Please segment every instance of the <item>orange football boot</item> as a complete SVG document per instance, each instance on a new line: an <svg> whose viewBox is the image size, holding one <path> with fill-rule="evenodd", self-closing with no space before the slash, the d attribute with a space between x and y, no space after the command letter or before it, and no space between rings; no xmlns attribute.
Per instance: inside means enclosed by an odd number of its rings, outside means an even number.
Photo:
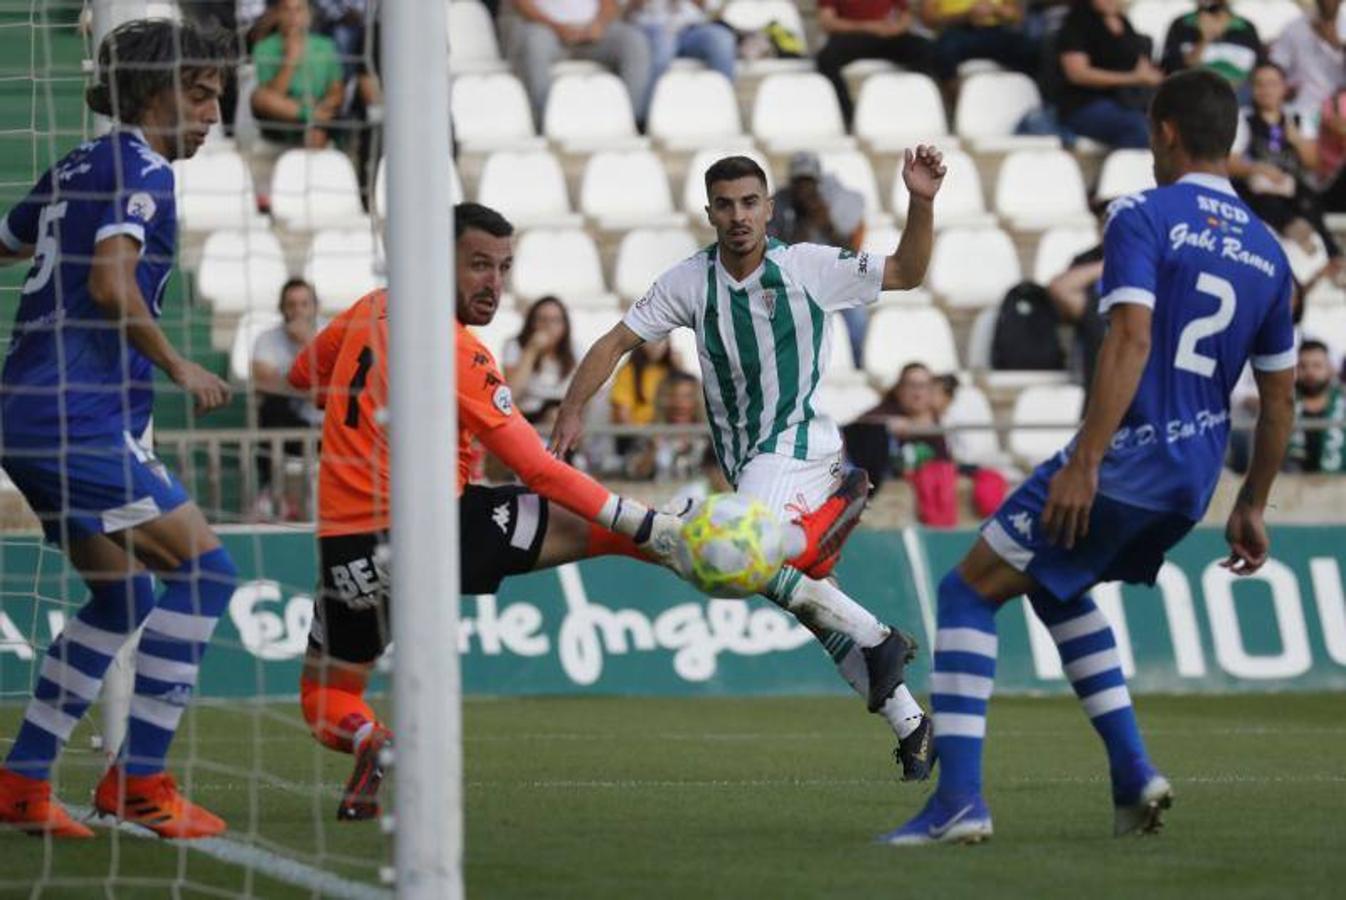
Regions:
<svg viewBox="0 0 1346 900"><path fill-rule="evenodd" d="M94 807L100 813L142 826L167 839L187 839L215 836L224 832L227 826L223 819L186 799L179 791L173 777L166 772L143 776L125 774L117 765L106 771L95 790Z"/></svg>
<svg viewBox="0 0 1346 900"><path fill-rule="evenodd" d="M75 820L53 795L50 780L31 778L6 769L0 769L0 823L36 836L50 835L59 838L87 839L95 836L90 828Z"/></svg>
<svg viewBox="0 0 1346 900"><path fill-rule="evenodd" d="M805 514L794 522L803 529L807 541L805 549L786 563L812 578L821 580L830 575L838 560L843 545L860 520L871 491L867 472L860 468L852 468L843 475L840 485L817 509Z"/></svg>

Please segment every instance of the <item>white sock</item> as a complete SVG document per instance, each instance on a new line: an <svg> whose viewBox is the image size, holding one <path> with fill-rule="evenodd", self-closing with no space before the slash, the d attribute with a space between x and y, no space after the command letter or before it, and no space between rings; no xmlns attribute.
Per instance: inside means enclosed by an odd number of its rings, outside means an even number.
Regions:
<svg viewBox="0 0 1346 900"><path fill-rule="evenodd" d="M888 636L889 630L871 613L830 582L812 579L792 569L783 568L766 592L773 600L810 626L847 635L858 647L869 648L878 645Z"/></svg>
<svg viewBox="0 0 1346 900"><path fill-rule="evenodd" d="M905 684L897 686L893 694L881 709L880 714L887 720L899 739L904 739L916 730L925 714Z"/></svg>
<svg viewBox="0 0 1346 900"><path fill-rule="evenodd" d="M367 739L374 729L376 723L367 721L357 729L353 736L352 743L352 753L358 753L363 743Z"/></svg>

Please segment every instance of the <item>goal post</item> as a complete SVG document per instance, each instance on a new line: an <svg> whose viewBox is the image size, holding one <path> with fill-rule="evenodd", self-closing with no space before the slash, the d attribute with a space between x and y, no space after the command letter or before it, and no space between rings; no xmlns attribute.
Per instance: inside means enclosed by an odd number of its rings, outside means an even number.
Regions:
<svg viewBox="0 0 1346 900"><path fill-rule="evenodd" d="M395 861L398 896L419 899L461 898L463 842L460 675L457 650L458 550L456 490L455 295L449 178L451 165L445 4L420 0L388 0L383 7L382 56L384 66L388 192L389 362L392 519L392 571L394 662L393 696L396 743Z"/></svg>

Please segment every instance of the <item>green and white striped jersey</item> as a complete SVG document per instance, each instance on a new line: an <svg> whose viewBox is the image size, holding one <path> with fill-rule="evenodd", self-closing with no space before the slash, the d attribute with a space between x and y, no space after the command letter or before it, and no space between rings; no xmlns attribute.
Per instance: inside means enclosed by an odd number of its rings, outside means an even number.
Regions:
<svg viewBox="0 0 1346 900"><path fill-rule="evenodd" d="M876 302L881 288L884 261L881 256L813 244L787 245L771 240L763 264L742 282L734 280L720 263L715 244L667 270L623 318L626 325L646 342L663 338L679 326L695 330L714 448L726 475L735 485L744 465L759 453L773 453L801 459L816 459L839 451L842 439L836 424L813 409L812 398L829 361L831 312Z"/></svg>

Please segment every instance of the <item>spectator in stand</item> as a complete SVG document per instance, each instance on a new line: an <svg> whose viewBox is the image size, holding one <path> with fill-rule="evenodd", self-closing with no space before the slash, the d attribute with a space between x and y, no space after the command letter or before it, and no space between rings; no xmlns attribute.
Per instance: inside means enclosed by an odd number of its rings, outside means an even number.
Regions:
<svg viewBox="0 0 1346 900"><path fill-rule="evenodd" d="M1320 199L1309 182L1317 163L1317 145L1301 129L1298 115L1285 110L1286 83L1283 72L1275 63L1265 62L1254 71L1252 89L1252 108L1244 112L1240 130L1231 154L1229 167L1240 195L1254 212L1278 233L1300 244L1309 255L1316 251L1312 234L1319 233L1331 260L1341 260L1341 250L1325 223Z"/></svg>
<svg viewBox="0 0 1346 900"><path fill-rule="evenodd" d="M734 77L737 51L737 38L733 30L721 24L710 21L704 10L706 0L629 0L626 6L627 18L643 31L649 43L651 59L650 90L652 95L654 85L676 57L697 59L732 81Z"/></svg>
<svg viewBox="0 0 1346 900"><path fill-rule="evenodd" d="M1338 474L1346 472L1346 430L1340 423L1346 419L1346 398L1334 374L1329 348L1319 340L1307 339L1299 346L1296 379L1297 411L1299 419L1304 422L1323 421L1338 423L1322 429L1298 429L1292 435L1287 458L1287 467L1301 472Z"/></svg>
<svg viewBox="0 0 1346 900"><path fill-rule="evenodd" d="M707 437L703 434L677 436L657 436L644 439L639 447L626 458L626 473L629 478L685 481L697 475L708 446ZM655 399L657 411L654 424L665 425L691 426L705 421L700 382L693 375L673 370L661 383Z"/></svg>
<svg viewBox="0 0 1346 900"><path fill-rule="evenodd" d="M665 339L639 344L615 375L609 397L611 420L614 424L633 425L646 425L654 422L657 412L656 399L660 385L669 374L682 370L679 361L675 359L670 342Z"/></svg>
<svg viewBox="0 0 1346 900"><path fill-rule="evenodd" d="M356 75L358 66L366 51L366 22L370 12L368 0L314 0L316 10L314 30L331 38L338 50L345 75L348 80Z"/></svg>
<svg viewBox="0 0 1346 900"><path fill-rule="evenodd" d="M843 68L851 62L862 59L885 59L911 71L934 74L934 48L931 39L912 30L916 22L907 0L818 0L818 26L828 36L816 59L817 70L830 80L837 95L847 127L851 125L854 107L848 86L842 74Z"/></svg>
<svg viewBox="0 0 1346 900"><path fill-rule="evenodd" d="M1062 78L1059 106L1060 121L1076 133L1113 147L1147 148L1149 144L1147 109L1153 90L1163 79L1163 72L1150 61L1148 40L1137 33L1121 10L1120 0L1075 0L1056 37Z"/></svg>
<svg viewBox="0 0 1346 900"><path fill-rule="evenodd" d="M1289 23L1272 45L1269 52L1270 59L1279 65L1285 73L1292 96L1290 107L1312 131L1316 131L1317 120L1326 103L1340 90L1346 87L1346 56L1337 24L1340 0L1317 0L1312 16L1306 15Z"/></svg>
<svg viewBox="0 0 1346 900"><path fill-rule="evenodd" d="M617 0L511 0L501 17L500 24L508 58L525 85L539 130L542 126L546 102L551 83L551 67L563 58L594 60L615 72L624 81L638 124L645 122L652 72L650 42L637 26L620 20Z"/></svg>
<svg viewBox="0 0 1346 900"><path fill-rule="evenodd" d="M1039 65L1039 45L1020 28L1024 13L1021 0L924 0L921 13L924 24L938 33L934 48L934 64L938 76L947 83L955 80L961 63L973 59L989 59L1008 69L1036 76Z"/></svg>
<svg viewBox="0 0 1346 900"><path fill-rule="evenodd" d="M863 243L865 212L863 195L841 184L835 177L823 174L819 157L813 152L799 151L791 157L788 170L789 184L777 190L773 197L774 209L767 226L768 235L789 244L808 242L859 251ZM856 363L860 364L869 308L858 307L842 311Z"/></svg>
<svg viewBox="0 0 1346 900"><path fill-rule="evenodd" d="M275 0L277 30L257 43L253 50L258 85L251 97L252 109L263 135L271 141L317 148L327 147L332 138L330 130L342 111L345 98L345 80L336 45L330 38L311 31L311 12L307 0Z"/></svg>
<svg viewBox="0 0 1346 900"><path fill-rule="evenodd" d="M1066 270L1052 279L1047 286L1047 291L1060 321L1071 325L1074 331L1069 364L1071 371L1088 393L1091 388L1096 359L1106 331L1106 322L1099 313L1099 287L1103 270L1103 248L1100 244L1074 258Z"/></svg>
<svg viewBox="0 0 1346 900"><path fill-rule="evenodd" d="M262 429L305 429L321 427L322 414L309 396L297 394L288 384L287 375L300 351L326 323L319 319L317 298L312 286L302 279L293 277L282 287L279 302L282 323L259 334L253 344L250 373L257 404L258 427ZM271 519L278 506L284 509L286 519L294 519L300 511L286 491L274 492L270 489L280 475L268 445L258 449L257 460L261 490L258 500L258 513L261 518ZM302 456L302 443L291 441L283 445L286 458Z"/></svg>
<svg viewBox="0 0 1346 900"><path fill-rule="evenodd" d="M556 296L545 296L534 302L527 310L520 334L506 343L501 354L502 371L512 391L514 403L527 420L536 424L563 399L576 365L568 312L565 306Z"/></svg>
<svg viewBox="0 0 1346 900"><path fill-rule="evenodd" d="M1165 42L1162 64L1168 74L1198 66L1210 69L1226 78L1241 98L1246 98L1248 81L1258 62L1266 56L1255 25L1232 11L1226 0L1199 0L1196 11L1177 18L1170 26Z"/></svg>

